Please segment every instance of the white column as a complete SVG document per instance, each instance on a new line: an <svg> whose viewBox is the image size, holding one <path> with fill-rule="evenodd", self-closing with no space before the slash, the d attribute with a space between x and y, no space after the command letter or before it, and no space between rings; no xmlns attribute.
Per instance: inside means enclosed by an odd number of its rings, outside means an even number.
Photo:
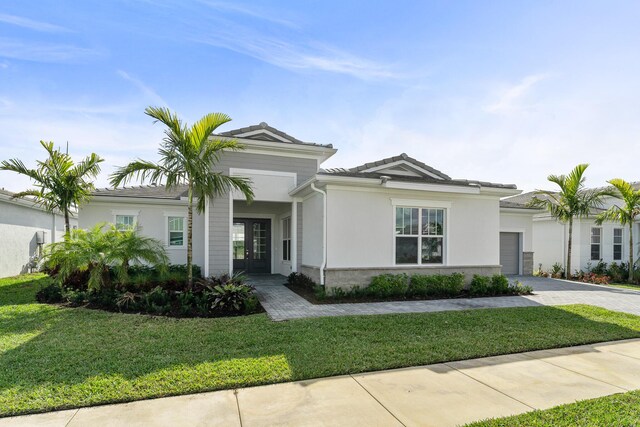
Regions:
<svg viewBox="0 0 640 427"><path fill-rule="evenodd" d="M294 198L291 209L291 219L290 223L291 229L291 272L297 272L297 238L298 218L297 207L298 199Z"/></svg>
<svg viewBox="0 0 640 427"><path fill-rule="evenodd" d="M210 269L209 262L210 264L209 254L210 236L209 232L210 220L210 199L207 197L205 204L204 219L204 276L209 278L210 274Z"/></svg>
<svg viewBox="0 0 640 427"><path fill-rule="evenodd" d="M233 209L233 201L234 201L232 192L230 190L229 195L229 232L227 237L229 245L229 275L233 275L233 214L234 216Z"/></svg>

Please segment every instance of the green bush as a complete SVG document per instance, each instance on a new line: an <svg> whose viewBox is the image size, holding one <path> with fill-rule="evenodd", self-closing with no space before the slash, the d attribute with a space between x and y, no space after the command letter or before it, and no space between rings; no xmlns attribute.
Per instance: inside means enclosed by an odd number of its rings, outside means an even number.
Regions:
<svg viewBox="0 0 640 427"><path fill-rule="evenodd" d="M391 274L384 274L373 277L370 286L366 289L371 296L382 297L403 296L407 293L409 286L409 280L407 274L399 274L395 275Z"/></svg>
<svg viewBox="0 0 640 427"><path fill-rule="evenodd" d="M408 291L409 295L440 297L453 297L458 296L464 291L464 275L460 273L456 273L449 275L412 275L410 279L410 283Z"/></svg>
<svg viewBox="0 0 640 427"><path fill-rule="evenodd" d="M38 291L36 295L36 301L44 303L58 303L63 302L62 289L58 283L53 283Z"/></svg>
<svg viewBox="0 0 640 427"><path fill-rule="evenodd" d="M469 292L471 296L481 296L488 295L491 287L491 278L487 276L474 275L470 285Z"/></svg>
<svg viewBox="0 0 640 427"><path fill-rule="evenodd" d="M509 292L509 281L506 276L500 274L496 274L491 277L491 291L493 295L500 295L505 294Z"/></svg>
<svg viewBox="0 0 640 427"><path fill-rule="evenodd" d="M296 272L292 272L287 278L287 285L294 287L299 287L303 288L314 289L317 285L311 278L304 274Z"/></svg>

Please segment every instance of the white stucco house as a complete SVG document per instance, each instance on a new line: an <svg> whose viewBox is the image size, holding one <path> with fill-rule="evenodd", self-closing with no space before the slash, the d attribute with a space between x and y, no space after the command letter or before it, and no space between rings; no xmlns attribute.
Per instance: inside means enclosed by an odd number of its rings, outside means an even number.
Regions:
<svg viewBox="0 0 640 427"><path fill-rule="evenodd" d="M586 271L602 260L608 264L615 262L619 264L628 262L629 252L629 228L614 222L605 222L601 225L595 224L595 217L601 211L622 202L613 197L605 197L602 209L594 210L587 218L575 219L573 227L572 256L572 270L581 270ZM566 263L568 232L568 225L557 221L544 211L538 210L530 210L533 259L534 268L538 269L541 265L543 270L548 271L554 263L559 263L564 267ZM534 191L506 198L501 205L524 209L535 195ZM636 260L640 249L640 222L633 224L634 254ZM634 189L640 189L640 183L632 183Z"/></svg>
<svg viewBox="0 0 640 427"><path fill-rule="evenodd" d="M0 234L2 238L0 242L0 278L12 276L28 272L31 257L38 254L39 249L45 244L52 243L64 237L64 218L61 213L49 213L28 199L13 199L13 193L0 188ZM70 221L72 226L77 226L77 219L72 217Z"/></svg>
<svg viewBox="0 0 640 427"><path fill-rule="evenodd" d="M323 169L321 165L338 151L332 146L301 141L262 122L258 125L221 133L219 137L236 139L246 147L244 151L225 153L215 168L228 174L252 178L256 201L248 205L242 195L234 193L208 201L205 213L194 216L194 263L200 265L206 275L242 271L251 274L284 274L300 272L329 287L367 284L372 276L386 272L429 273L463 272L469 279L474 274L492 274L502 271L501 263L505 261L509 273L525 273L532 269L531 210L517 206L501 206L500 199L520 193L515 185L456 179L404 154L346 169ZM79 226L85 228L102 221L115 223L123 227L137 225L144 233L165 243L173 263L186 263L186 202L184 189L167 192L163 186L141 186L97 190L91 202L82 207L79 213Z"/></svg>

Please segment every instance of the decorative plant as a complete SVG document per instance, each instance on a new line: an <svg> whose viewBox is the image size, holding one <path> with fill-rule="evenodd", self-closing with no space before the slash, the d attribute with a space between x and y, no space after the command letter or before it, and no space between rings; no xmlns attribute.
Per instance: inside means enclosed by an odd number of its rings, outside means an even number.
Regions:
<svg viewBox="0 0 640 427"><path fill-rule="evenodd" d="M63 153L58 149L54 149L54 142L39 141L48 154L48 159L37 162L38 166L34 169L28 169L20 159L12 159L0 162L0 170L12 171L30 178L36 188L14 194L13 198L31 198L34 202L50 212L59 211L63 213L65 222L65 233L68 237L70 230L70 214L72 209L89 200L94 187L92 181L100 172L100 163L104 161L97 154L93 153L76 164L68 153Z"/></svg>
<svg viewBox="0 0 640 427"><path fill-rule="evenodd" d="M165 108L147 107L145 113L166 126L165 137L158 152L160 156L159 163L138 159L118 169L111 176L111 184L116 187L135 178L155 184L165 184L168 191L183 185L187 187L187 280L190 288L193 282L192 261L192 246L193 212L194 203L198 213L204 213L207 199L222 196L233 190L241 191L249 203L254 199L250 179L241 177L228 176L220 172L215 172L213 168L224 151L236 151L244 148L235 140L211 137L218 127L231 120L227 115L219 113L207 114L190 127L181 121L176 114Z"/></svg>
<svg viewBox="0 0 640 427"><path fill-rule="evenodd" d="M566 261L565 276L569 276L571 271L571 263L573 228L574 218L587 218L593 210L602 207L604 197L613 194L609 189L584 189L585 178L584 174L589 164L579 164L567 175L549 175L547 179L559 187L559 191L536 190L536 195L528 205L532 207L545 208L551 216L564 223L568 223L567 257Z"/></svg>
<svg viewBox="0 0 640 427"><path fill-rule="evenodd" d="M616 205L612 206L608 209L597 216L596 223L601 224L605 221L614 221L619 223L624 226L627 225L629 232L629 266L634 266L633 241L633 225L637 217L640 216L640 190L635 190L630 183L622 179L613 179L607 182L615 188L614 196L622 202L622 206ZM634 280L632 272L630 271L627 279L629 283L633 283Z"/></svg>

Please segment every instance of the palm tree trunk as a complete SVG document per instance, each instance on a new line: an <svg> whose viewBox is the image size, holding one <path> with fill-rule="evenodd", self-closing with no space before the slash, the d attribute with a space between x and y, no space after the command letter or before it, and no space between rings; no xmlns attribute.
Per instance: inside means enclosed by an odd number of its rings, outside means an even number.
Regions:
<svg viewBox="0 0 640 427"><path fill-rule="evenodd" d="M192 262L192 236L193 214L193 188L191 183L189 183L188 196L188 210L187 233L187 285L188 289L192 288L193 281Z"/></svg>
<svg viewBox="0 0 640 427"><path fill-rule="evenodd" d="M633 283L634 281L634 267L633 244L633 221L632 219L629 225L629 256L628 279L628 283Z"/></svg>
<svg viewBox="0 0 640 427"><path fill-rule="evenodd" d="M65 231L65 238L68 238L70 235L70 220L68 208L65 208L64 211Z"/></svg>
<svg viewBox="0 0 640 427"><path fill-rule="evenodd" d="M571 264L572 242L572 234L573 222L573 218L570 218L569 223L568 241L567 258L565 273L564 275L566 279L570 279L571 275Z"/></svg>

